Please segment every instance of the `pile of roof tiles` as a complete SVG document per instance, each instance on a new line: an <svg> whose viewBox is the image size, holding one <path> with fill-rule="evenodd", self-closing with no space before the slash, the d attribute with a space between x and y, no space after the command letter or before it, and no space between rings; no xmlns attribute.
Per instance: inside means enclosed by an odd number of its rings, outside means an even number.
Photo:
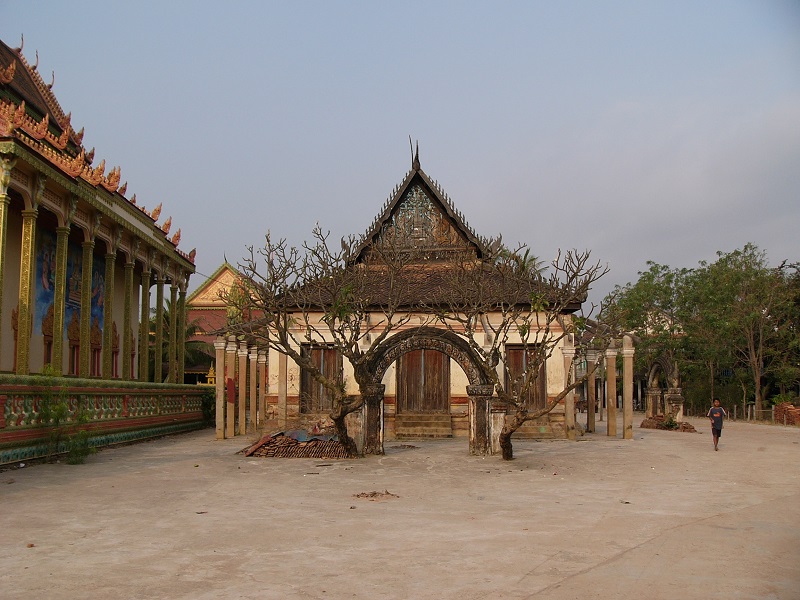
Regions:
<svg viewBox="0 0 800 600"><path fill-rule="evenodd" d="M656 416L645 418L640 425L641 428L678 431L683 432L697 432L694 426L687 422L678 422L672 421L672 425L667 423L665 415L656 415Z"/></svg>
<svg viewBox="0 0 800 600"><path fill-rule="evenodd" d="M284 458L317 458L328 459L349 458L344 448L334 436L317 436L304 439L297 439L297 436L287 435L282 432L271 435L266 435L244 451L245 456Z"/></svg>
<svg viewBox="0 0 800 600"><path fill-rule="evenodd" d="M779 424L794 425L800 424L800 407L795 406L790 403L786 402L775 406L775 422Z"/></svg>

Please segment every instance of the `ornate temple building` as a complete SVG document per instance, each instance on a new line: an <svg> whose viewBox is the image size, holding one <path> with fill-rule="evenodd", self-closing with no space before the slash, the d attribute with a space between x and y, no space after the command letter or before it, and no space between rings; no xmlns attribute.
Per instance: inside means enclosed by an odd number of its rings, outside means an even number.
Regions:
<svg viewBox="0 0 800 600"><path fill-rule="evenodd" d="M468 440L472 454L497 453L499 434L510 414L508 408L495 400L493 386L478 366L466 340L431 319L432 307L441 305L448 280L442 274L455 256L468 256L479 262L489 255L491 241L476 234L436 181L421 169L417 155L402 182L396 187L365 234L355 254L354 266L369 269L369 252L383 240L390 240L394 252L412 248L415 261L401 283L403 297L396 306L408 318L382 342L383 350L372 367L372 381L362 410L349 416L348 427L361 451L381 453L384 440L424 437L461 437ZM227 335L216 339L217 437L225 437L249 431L254 424L276 431L325 421L332 403L324 387L283 353L273 348L260 347L245 335ZM575 351L567 335L544 364L529 395L532 409L554 403L555 408L540 418L526 422L514 435L518 438L575 438L574 392L559 401L558 396L565 388ZM330 379L340 378L348 394L360 394L351 365L328 339L313 339L304 332L308 322L299 312L294 320L299 354L311 357L317 369ZM219 300L219 290L234 284L235 271L225 264L217 271L228 278L218 277L203 293L213 326L209 331L225 329L224 303ZM511 372L523 372L526 355L518 334L511 336L502 352ZM388 299L380 281L369 294L375 312L365 322L381 322ZM560 318L566 323L580 306L580 302L564 307ZM530 294L512 302L530 306ZM630 417L626 411L625 437L629 437ZM623 352L632 366L632 349L624 348ZM483 326L480 341L491 330ZM498 317L488 312L485 317L490 321ZM312 335L325 336L324 327Z"/></svg>
<svg viewBox="0 0 800 600"><path fill-rule="evenodd" d="M185 325L185 299L189 277L194 271L194 250L186 254L178 249L182 231L172 227L171 218L162 218L161 204L148 209L134 195L129 195L119 167L110 167L82 145L83 129L76 131L53 93L53 83L47 84L39 74L38 64L29 64L20 48L12 49L0 40L0 373L21 376L43 374L62 378L67 387L89 379L111 382L150 382L167 361L167 382L183 382L183 343L178 338ZM0 448L36 439L37 401L19 391L0 389ZM111 393L101 416L118 415L117 425L136 412L130 394L123 408L123 396ZM177 309L165 326L164 309L166 299ZM150 331L151 307L156 314L152 341ZM135 423L125 422L125 429L136 428ZM23 380L34 390L36 381Z"/></svg>

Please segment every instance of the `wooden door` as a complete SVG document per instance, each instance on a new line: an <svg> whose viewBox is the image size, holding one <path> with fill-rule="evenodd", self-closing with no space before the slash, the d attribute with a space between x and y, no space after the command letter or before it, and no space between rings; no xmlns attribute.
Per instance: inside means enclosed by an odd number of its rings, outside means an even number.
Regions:
<svg viewBox="0 0 800 600"><path fill-rule="evenodd" d="M417 350L405 354L398 359L397 380L397 413L449 413L450 363L449 358L446 354L433 350Z"/></svg>
<svg viewBox="0 0 800 600"><path fill-rule="evenodd" d="M506 389L510 390L515 387L520 388L524 383L518 381L515 386L514 379L525 373L528 368L528 365L534 352L534 348L528 348L527 356L522 346L517 347L508 345L506 349L506 364L507 368L505 381ZM541 363L536 381L529 388L525 399L530 410L537 410L545 407L546 403L546 377L545 364ZM509 407L507 412L512 413L514 412L513 408Z"/></svg>

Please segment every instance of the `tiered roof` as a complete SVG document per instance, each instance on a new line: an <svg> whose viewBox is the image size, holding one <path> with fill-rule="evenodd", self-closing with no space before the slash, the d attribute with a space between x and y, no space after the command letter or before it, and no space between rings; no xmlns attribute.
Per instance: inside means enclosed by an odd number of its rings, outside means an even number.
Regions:
<svg viewBox="0 0 800 600"><path fill-rule="evenodd" d="M52 91L55 79L54 73L51 83L45 83L38 70L38 51L35 64L29 64L22 53L22 44L14 50L0 40L0 141L11 140L21 143L69 178L86 182L113 195L119 202L134 206L151 220L181 256L194 263L195 251L186 254L177 249L181 236L180 228L169 237L172 221L171 216L160 225L155 224L161 214L161 204L151 211L137 203L135 194L127 199L127 182L121 184L121 170L118 165L106 173L106 164L104 159L96 167L92 166L95 153L94 149L87 152L83 144L84 130L75 131L71 123L71 113L65 114Z"/></svg>

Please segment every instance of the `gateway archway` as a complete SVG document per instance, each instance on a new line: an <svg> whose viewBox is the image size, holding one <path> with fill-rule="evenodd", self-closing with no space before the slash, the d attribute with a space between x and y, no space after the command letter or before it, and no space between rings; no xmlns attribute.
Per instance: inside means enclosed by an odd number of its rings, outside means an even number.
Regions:
<svg viewBox="0 0 800 600"><path fill-rule="evenodd" d="M364 450L368 453L382 453L385 430L385 387L382 382L390 367L407 356L417 356L421 353L444 357L454 362L459 365L467 380L466 392L467 396L470 454L489 454L491 437L490 402L494 387L478 367L479 361L465 340L446 330L427 326L407 330L386 340L384 350L375 358L372 389L365 399L365 437ZM446 413L441 398L434 398L429 402L423 401L418 404L410 404L404 398L405 404L397 414L415 415L420 414L444 415L444 419L450 420L449 408ZM399 369L399 375L417 377L420 370ZM432 385L439 387L442 383L436 380ZM435 395L440 395L442 391L437 389ZM409 383L401 380L400 386ZM436 377L432 369L430 375Z"/></svg>

